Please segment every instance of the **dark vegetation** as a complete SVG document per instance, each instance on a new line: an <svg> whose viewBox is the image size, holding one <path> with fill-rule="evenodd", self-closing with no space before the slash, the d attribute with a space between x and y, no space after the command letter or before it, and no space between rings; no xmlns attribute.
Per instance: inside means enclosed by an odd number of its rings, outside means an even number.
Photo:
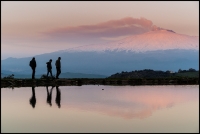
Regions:
<svg viewBox="0 0 200 134"><path fill-rule="evenodd" d="M55 79L55 75L54 74L51 78L51 76L48 76L44 74L43 74L40 79Z"/></svg>
<svg viewBox="0 0 200 134"><path fill-rule="evenodd" d="M12 75L5 76L3 79L14 79L14 74L10 74Z"/></svg>
<svg viewBox="0 0 200 134"><path fill-rule="evenodd" d="M121 73L117 73L112 75L109 77L107 78L180 78L178 77L186 78L184 77L193 78L199 78L199 71L197 71L194 69L191 68L187 70L183 70L179 69L178 72L166 71L155 71L150 69L138 70L133 71L129 72L126 72L122 71Z"/></svg>
<svg viewBox="0 0 200 134"><path fill-rule="evenodd" d="M64 86L69 85L67 86L74 85L80 86L83 85L195 85L199 84L199 72L194 69L191 68L187 70L183 70L179 69L178 72L165 71L156 71L148 69L131 71L132 72L123 72L114 74L109 77L105 78L70 78L66 79L66 78L55 79L54 75L52 79L50 76L42 75L41 78L32 80L31 78L27 79L20 79L14 78L14 75L12 74L8 76L1 79L1 87L20 87L39 86L44 86L48 85L49 86L54 85Z"/></svg>

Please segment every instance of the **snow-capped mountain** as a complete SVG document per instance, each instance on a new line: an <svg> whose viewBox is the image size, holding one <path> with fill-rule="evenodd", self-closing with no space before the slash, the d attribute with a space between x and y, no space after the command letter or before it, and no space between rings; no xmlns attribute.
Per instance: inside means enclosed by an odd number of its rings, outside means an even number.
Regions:
<svg viewBox="0 0 200 134"><path fill-rule="evenodd" d="M178 49L195 50L199 50L199 37L195 36L191 36L180 34L178 34L170 30L155 30L157 31L152 31L142 34L131 36L125 38L121 40L115 41L109 43L101 44L89 45L75 48L64 50L67 51L104 51L108 50L111 51L124 51L141 52L152 51L161 50Z"/></svg>
<svg viewBox="0 0 200 134"><path fill-rule="evenodd" d="M182 70L192 68L198 70L199 68L199 38L197 37L189 36L176 33L170 30L162 30L151 31L143 34L131 36L118 41L114 41L109 43L83 46L71 49L68 49L51 53L43 54L35 56L37 64L36 74L46 74L46 62L52 59L53 61L52 67L53 75L56 72L54 63L58 57L61 57L62 72L82 73L93 74L107 75L107 76L123 71L128 71L148 69L158 70L167 71L165 70L177 71L182 68ZM25 58L16 59L10 58L2 61L1 66L3 70L12 71L17 71L23 73L31 73L31 70L29 66L29 62L33 57L29 57Z"/></svg>

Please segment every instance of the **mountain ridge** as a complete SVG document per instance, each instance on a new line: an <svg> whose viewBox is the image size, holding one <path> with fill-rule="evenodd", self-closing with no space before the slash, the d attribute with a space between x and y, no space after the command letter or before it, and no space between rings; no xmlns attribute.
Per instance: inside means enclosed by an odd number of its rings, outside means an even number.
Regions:
<svg viewBox="0 0 200 134"><path fill-rule="evenodd" d="M97 44L82 46L74 48L63 50L61 51L64 52L68 52L73 51L71 52L80 51L98 51L96 52L109 50L112 51L119 51L123 50L135 52L142 52L159 50L176 49L182 49L199 50L199 44L198 46L199 40L200 39L196 36L191 36L180 34L179 34L165 30L155 30L157 31L152 31L141 34L130 36L120 40L107 43L103 44Z"/></svg>
<svg viewBox="0 0 200 134"><path fill-rule="evenodd" d="M92 74L109 75L113 74L117 72L126 71L146 69L161 70L167 70L176 71L179 69L186 69L190 68L199 69L199 38L185 35L178 34L170 31L162 30L156 30L143 34L127 37L119 41L116 41L104 44L100 44L90 45L48 53L38 55L34 56L37 63L36 74L46 74L46 63L49 59L53 60L52 64L53 68L52 71L56 72L55 66L55 62L59 56L61 58L62 72L76 72L88 74ZM29 62L33 57L27 57L25 58L10 58L2 61L2 69L17 72L30 73L31 71L29 66Z"/></svg>
<svg viewBox="0 0 200 134"><path fill-rule="evenodd" d="M66 73L61 73L60 78L105 78L109 76L105 75L93 74L79 73L65 72ZM14 74L14 78L31 78L31 74L32 75L30 71L29 74L26 74L14 72L5 70L1 70L1 78L7 77L13 74ZM34 78L41 78L42 75L45 75L43 74L38 74L34 76L36 77ZM53 73L52 75L54 75Z"/></svg>

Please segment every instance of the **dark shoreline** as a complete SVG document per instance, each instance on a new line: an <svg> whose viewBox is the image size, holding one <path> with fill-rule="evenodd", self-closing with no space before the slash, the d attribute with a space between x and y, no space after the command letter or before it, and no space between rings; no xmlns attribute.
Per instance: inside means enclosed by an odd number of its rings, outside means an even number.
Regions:
<svg viewBox="0 0 200 134"><path fill-rule="evenodd" d="M130 85L134 86L139 85L199 85L199 78L132 78L128 79L118 78L92 78L94 79L86 78L74 78L68 79L64 78L58 79L33 79L35 80L29 79L18 79L14 78L16 79L1 79L1 88L8 87L23 87L42 86L50 86L54 85L61 86L72 86L91 85L114 85L118 86L123 85Z"/></svg>

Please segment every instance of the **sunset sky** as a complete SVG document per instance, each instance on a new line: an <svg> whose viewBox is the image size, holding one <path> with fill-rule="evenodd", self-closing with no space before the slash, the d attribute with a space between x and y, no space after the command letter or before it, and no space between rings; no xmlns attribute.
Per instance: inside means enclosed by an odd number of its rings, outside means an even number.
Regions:
<svg viewBox="0 0 200 134"><path fill-rule="evenodd" d="M177 33L192 36L199 36L199 1L185 1L179 2L169 1L165 2L161 1L160 2L152 1L154 2L141 1L143 2L135 1L114 1L116 2L109 1L105 2L101 1L82 1L47 1L49 2L41 1L1 1L1 59L5 59L9 57L13 57L17 58L33 56L35 55L57 51L80 46L94 44L99 44L116 40L132 35L145 33L149 31L153 28L158 27L175 31Z"/></svg>

